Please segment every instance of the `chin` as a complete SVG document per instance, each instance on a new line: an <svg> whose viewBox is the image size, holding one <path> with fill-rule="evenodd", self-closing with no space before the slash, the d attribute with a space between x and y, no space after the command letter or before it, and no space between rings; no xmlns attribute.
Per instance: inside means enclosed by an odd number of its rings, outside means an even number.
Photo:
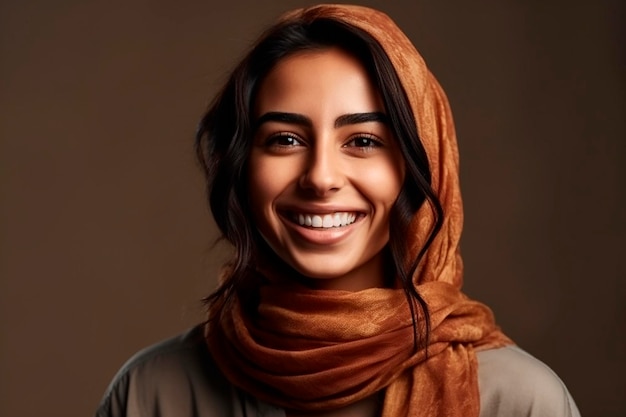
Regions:
<svg viewBox="0 0 626 417"><path fill-rule="evenodd" d="M352 264L345 264L340 265L329 260L315 260L314 262L308 263L290 263L291 268L295 270L301 277L302 282L308 287L315 289L357 291L369 288L383 286L382 279L382 274L378 273L372 269L373 265L369 262L362 264L358 263ZM321 269L320 266L327 266Z"/></svg>

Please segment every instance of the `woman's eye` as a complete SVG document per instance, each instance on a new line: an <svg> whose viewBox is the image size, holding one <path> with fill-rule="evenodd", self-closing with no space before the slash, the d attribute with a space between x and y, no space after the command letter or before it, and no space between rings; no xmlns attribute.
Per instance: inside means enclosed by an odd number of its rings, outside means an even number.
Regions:
<svg viewBox="0 0 626 417"><path fill-rule="evenodd" d="M267 143L269 146L288 147L302 146L303 144L301 140L297 137L293 135L287 134L278 134L270 137Z"/></svg>
<svg viewBox="0 0 626 417"><path fill-rule="evenodd" d="M351 139L346 145L347 147L366 148L370 148L377 147L381 146L381 142L372 137L366 136L360 136Z"/></svg>

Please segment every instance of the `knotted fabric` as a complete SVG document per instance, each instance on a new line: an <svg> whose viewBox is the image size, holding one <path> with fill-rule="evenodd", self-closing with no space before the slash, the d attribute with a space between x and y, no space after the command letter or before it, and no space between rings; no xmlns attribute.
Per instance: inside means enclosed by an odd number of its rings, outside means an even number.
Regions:
<svg viewBox="0 0 626 417"><path fill-rule="evenodd" d="M329 290L295 289L269 283L258 288L258 307L253 311L237 296L229 303L219 299L211 305L206 333L209 349L223 372L234 385L258 399L287 409L317 411L339 408L384 390L383 417L423 416L479 416L479 404L476 350L500 347L512 342L498 330L489 307L470 299L461 292L462 268L459 246L463 217L458 175L458 152L452 117L445 94L410 41L384 13L358 6L322 5L287 13L281 20L310 22L320 18L333 19L364 30L380 43L395 68L413 112L419 135L427 152L432 178L431 184L444 210L443 224L412 277L418 291L426 302L431 316L431 333L427 349L414 350L414 328L407 299L402 289L374 288L356 292ZM436 222L431 207L424 203L414 217L408 231L409 259L415 259ZM423 329L425 324L419 321L418 328Z"/></svg>

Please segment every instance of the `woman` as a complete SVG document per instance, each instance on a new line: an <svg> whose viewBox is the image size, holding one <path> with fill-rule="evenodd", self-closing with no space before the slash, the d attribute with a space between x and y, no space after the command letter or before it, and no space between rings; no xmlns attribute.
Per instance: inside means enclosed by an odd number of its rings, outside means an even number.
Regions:
<svg viewBox="0 0 626 417"><path fill-rule="evenodd" d="M209 316L206 324L139 353L117 374L98 411L98 416L575 416L579 414L564 385L546 366L519 349L497 328L489 308L461 294L462 266L458 248L462 224L456 138L446 96L410 42L386 15L364 7L324 5L287 13L265 33L232 74L201 123L197 138L197 152L207 174L210 205L216 222L236 253L225 267L219 289L207 298Z"/></svg>

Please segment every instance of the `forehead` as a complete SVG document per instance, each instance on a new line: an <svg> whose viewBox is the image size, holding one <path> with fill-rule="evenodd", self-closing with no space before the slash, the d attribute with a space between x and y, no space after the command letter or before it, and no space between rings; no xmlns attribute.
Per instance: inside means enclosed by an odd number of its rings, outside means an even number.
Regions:
<svg viewBox="0 0 626 417"><path fill-rule="evenodd" d="M336 111L354 112L359 111L383 111L383 107L377 90L363 64L354 56L338 48L329 48L323 50L305 51L296 53L280 60L268 73L261 82L255 101L255 113L270 111L288 110L280 107L300 108L302 111L331 106Z"/></svg>

